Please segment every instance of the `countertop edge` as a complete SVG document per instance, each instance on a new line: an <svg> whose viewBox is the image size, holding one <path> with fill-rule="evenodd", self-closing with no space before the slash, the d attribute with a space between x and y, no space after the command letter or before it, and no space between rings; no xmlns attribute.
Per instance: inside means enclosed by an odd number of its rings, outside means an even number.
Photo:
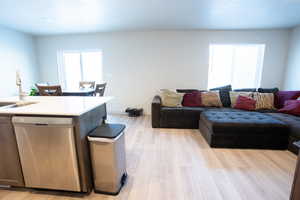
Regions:
<svg viewBox="0 0 300 200"><path fill-rule="evenodd" d="M40 108L35 108L34 109L29 105L25 108L29 110L27 111L21 110L14 110L14 108L3 108L3 110L2 111L0 107L0 115L24 115L28 116L32 115L45 116L60 116L73 117L77 117L82 115L96 108L105 104L113 99L113 97L108 96L106 97L95 97L98 98L104 98L101 100L103 101L98 103L92 102L92 106L87 106L87 108L86 109L82 109L77 112L62 112L53 111L55 112L44 111L40 111L38 109ZM15 103L16 101L12 99L8 98L0 98L0 103ZM57 103L55 99L53 99L46 102L37 102L43 104L41 103L47 104L52 101L55 102L54 105L55 108L55 103ZM80 97L76 97L80 102ZM101 99L95 99L95 101L99 101ZM58 102L62 100L61 96ZM30 99L29 99L28 101L35 101ZM86 97L81 97L84 98L88 98ZM67 97L65 98L69 98L71 97ZM92 98L94 97L89 97Z"/></svg>

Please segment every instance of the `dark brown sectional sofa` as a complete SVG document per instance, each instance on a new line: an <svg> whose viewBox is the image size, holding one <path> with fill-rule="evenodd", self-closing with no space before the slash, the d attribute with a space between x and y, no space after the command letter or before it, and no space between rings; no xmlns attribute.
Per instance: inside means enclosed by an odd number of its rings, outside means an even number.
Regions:
<svg viewBox="0 0 300 200"><path fill-rule="evenodd" d="M238 110L230 108L218 108L196 107L166 107L162 106L162 102L160 96L156 96L153 98L152 105L152 127L155 128L174 128L193 129L197 129L199 128L199 124L200 114L204 111L210 110L221 111L233 111L231 112L238 111Z"/></svg>
<svg viewBox="0 0 300 200"><path fill-rule="evenodd" d="M296 154L298 152L293 142L300 140L300 117L279 113L273 110L253 111L246 111L230 108L187 107L166 107L162 106L162 102L160 96L155 96L152 102L152 128L174 128L195 129L199 128L201 133L211 147L226 148L248 148L271 149L287 149Z"/></svg>

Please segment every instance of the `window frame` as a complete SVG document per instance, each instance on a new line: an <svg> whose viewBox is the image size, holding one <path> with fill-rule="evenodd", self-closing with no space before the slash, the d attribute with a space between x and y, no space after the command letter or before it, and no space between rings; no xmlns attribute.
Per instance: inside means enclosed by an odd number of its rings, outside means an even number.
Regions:
<svg viewBox="0 0 300 200"><path fill-rule="evenodd" d="M262 76L264 65L264 61L266 49L266 43L209 43L209 61L208 65L209 65L208 71L207 88L208 89L212 88L210 82L210 74L212 73L213 67L213 58L212 49L211 47L215 45L224 46L232 46L234 52L232 56L232 60L234 60L234 59L236 48L240 47L249 46L260 46L259 50L262 51L259 55L256 67L255 86L257 88L259 88L261 85ZM231 79L229 84L231 84L233 81L234 62L232 62L231 69L231 75L230 79ZM222 86L217 86L220 87Z"/></svg>
<svg viewBox="0 0 300 200"><path fill-rule="evenodd" d="M101 60L102 64L102 73L103 71L103 53L102 49L84 49L82 50L58 50L57 53L57 68L58 78L59 83L63 89L66 89L67 85L66 82L65 71L65 67L64 59L63 57L65 53L79 53L80 55L80 68L81 72L80 77L81 75L81 81L85 81L83 79L84 76L83 71L82 57L82 53L99 52L100 52L102 56ZM103 79L103 72L102 75L101 79Z"/></svg>

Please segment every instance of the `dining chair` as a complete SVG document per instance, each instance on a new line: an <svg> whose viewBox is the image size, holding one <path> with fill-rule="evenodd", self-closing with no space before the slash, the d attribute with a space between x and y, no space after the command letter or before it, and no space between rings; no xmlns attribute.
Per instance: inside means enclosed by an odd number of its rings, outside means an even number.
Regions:
<svg viewBox="0 0 300 200"><path fill-rule="evenodd" d="M95 91L94 96L104 96L104 94L107 83L102 83L104 84L97 84L96 87Z"/></svg>
<svg viewBox="0 0 300 200"><path fill-rule="evenodd" d="M37 85L37 87L39 91L39 95L42 96L62 96L62 90L60 85L46 86L41 86Z"/></svg>
<svg viewBox="0 0 300 200"><path fill-rule="evenodd" d="M94 89L95 87L95 81L80 81L79 84L79 88L89 88Z"/></svg>
<svg viewBox="0 0 300 200"><path fill-rule="evenodd" d="M40 83L36 83L35 85L36 87L41 86L49 86L49 83L47 82L43 82L45 83L42 82Z"/></svg>

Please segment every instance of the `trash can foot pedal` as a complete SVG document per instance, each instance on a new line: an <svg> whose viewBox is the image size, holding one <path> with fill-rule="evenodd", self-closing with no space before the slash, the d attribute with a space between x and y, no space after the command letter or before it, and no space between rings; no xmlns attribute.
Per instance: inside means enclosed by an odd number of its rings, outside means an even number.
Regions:
<svg viewBox="0 0 300 200"><path fill-rule="evenodd" d="M111 192L107 192L94 189L94 192L100 194L110 195L114 195L114 196L118 195L123 187L126 183L127 182L128 174L126 173L124 173L121 179L121 185L117 192L113 193Z"/></svg>

